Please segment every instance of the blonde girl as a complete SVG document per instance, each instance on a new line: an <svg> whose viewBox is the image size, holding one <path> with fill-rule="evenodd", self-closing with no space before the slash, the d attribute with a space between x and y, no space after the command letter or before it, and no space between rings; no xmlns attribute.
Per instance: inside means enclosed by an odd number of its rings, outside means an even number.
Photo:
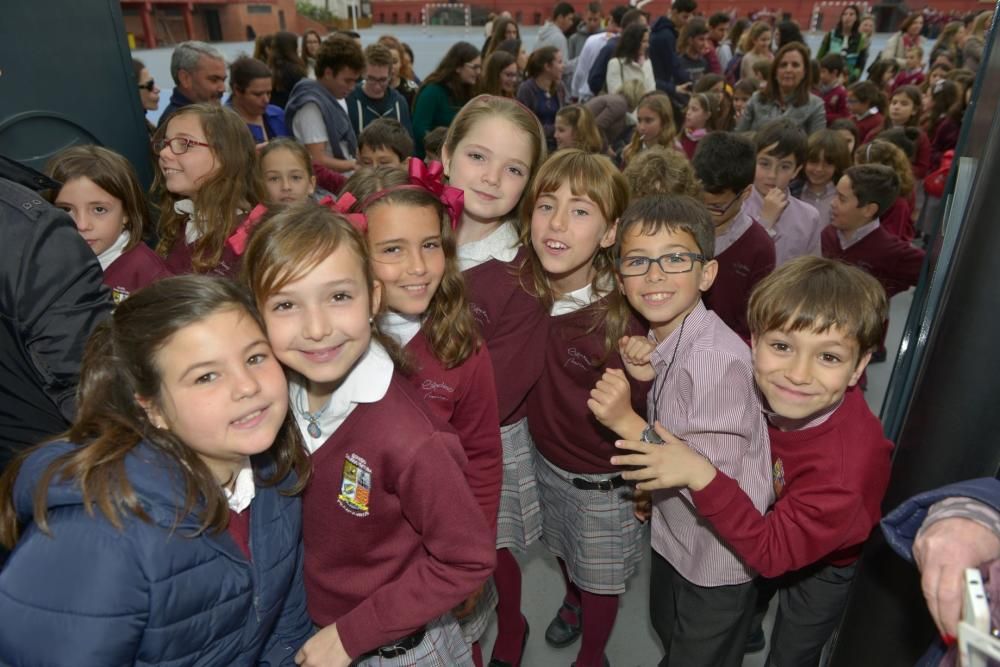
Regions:
<svg viewBox="0 0 1000 667"><path fill-rule="evenodd" d="M646 148L657 145L667 147L672 147L677 135L676 126L674 120L672 104L669 97L662 93L657 92L648 94L642 98L636 110L637 125L631 141L622 153L622 161L626 165L633 157Z"/></svg>
<svg viewBox="0 0 1000 667"><path fill-rule="evenodd" d="M562 108L556 115L554 135L557 149L570 148L578 148L587 152L598 153L602 151L603 143L601 136L593 116L586 106L574 104Z"/></svg>

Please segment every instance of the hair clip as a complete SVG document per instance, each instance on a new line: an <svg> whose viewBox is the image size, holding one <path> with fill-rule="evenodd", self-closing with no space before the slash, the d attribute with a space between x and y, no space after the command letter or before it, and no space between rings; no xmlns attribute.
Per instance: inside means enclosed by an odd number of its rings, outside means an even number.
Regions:
<svg viewBox="0 0 1000 667"><path fill-rule="evenodd" d="M363 234L367 231L367 219L364 213L350 212L350 210L357 202L356 198L350 193L343 193L338 199L328 194L319 200L318 204L344 216L353 227Z"/></svg>

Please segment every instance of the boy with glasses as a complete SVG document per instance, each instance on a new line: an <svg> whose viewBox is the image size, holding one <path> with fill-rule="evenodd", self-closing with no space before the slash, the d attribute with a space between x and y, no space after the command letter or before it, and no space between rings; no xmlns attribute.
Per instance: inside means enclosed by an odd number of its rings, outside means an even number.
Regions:
<svg viewBox="0 0 1000 667"><path fill-rule="evenodd" d="M392 53L388 47L382 44L372 44L365 49L366 68L364 80L351 93L347 99L348 114L355 134L360 137L365 128L375 121L384 118L398 121L412 138L412 127L409 106L402 94L390 86L393 61Z"/></svg>
<svg viewBox="0 0 1000 667"><path fill-rule="evenodd" d="M619 269L618 285L630 304L651 324L648 336L623 340L620 346L626 370L637 379L653 382L648 395L648 414L712 463L732 477L761 513L773 500L767 430L754 384L749 347L702 303L702 293L710 288L719 268L713 257L715 236L710 216L703 204L689 196L658 196L643 197L628 208L620 220L615 252ZM750 570L697 514L686 491L665 489L652 495L652 562L650 600L651 620L665 651L660 667L739 667L757 596ZM657 441L652 422L647 423L631 408L629 384L622 370L608 370L592 391L589 406L599 420L625 440Z"/></svg>
<svg viewBox="0 0 1000 667"><path fill-rule="evenodd" d="M749 141L733 133L716 132L702 138L692 161L695 173L702 186L701 198L710 212L715 234L715 256L718 266L716 279L704 297L705 305L714 312L745 341L749 342L750 333L746 317L750 295L757 283L774 270L776 263L775 244L764 228L748 216L742 208L743 203L749 195L755 174L755 149Z"/></svg>

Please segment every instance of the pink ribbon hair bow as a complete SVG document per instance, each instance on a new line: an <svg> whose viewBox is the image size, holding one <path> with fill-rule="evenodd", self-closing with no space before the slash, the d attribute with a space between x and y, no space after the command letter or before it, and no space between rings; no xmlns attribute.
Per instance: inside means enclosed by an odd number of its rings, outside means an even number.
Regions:
<svg viewBox="0 0 1000 667"><path fill-rule="evenodd" d="M434 161L429 165L418 159L410 159L408 169L410 184L421 186L437 197L448 213L451 223L452 230L456 230L464 208L464 192L443 182L444 173L443 166L440 162Z"/></svg>
<svg viewBox="0 0 1000 667"><path fill-rule="evenodd" d="M362 213L350 212L351 207L357 203L356 198L350 193L343 193L339 198L335 199L329 194L318 201L319 205L324 206L333 211L341 214L347 219L350 224L363 234L367 231L367 217Z"/></svg>

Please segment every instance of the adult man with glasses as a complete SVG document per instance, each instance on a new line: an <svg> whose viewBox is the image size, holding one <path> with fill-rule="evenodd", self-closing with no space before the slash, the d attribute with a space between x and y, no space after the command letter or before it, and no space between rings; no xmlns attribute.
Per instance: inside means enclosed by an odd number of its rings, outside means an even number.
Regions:
<svg viewBox="0 0 1000 667"><path fill-rule="evenodd" d="M776 265L775 243L764 228L749 217L742 209L743 202L749 194L755 177L756 161L755 148L749 141L733 133L717 132L711 133L700 141L692 162L696 177L700 180L702 187L701 197L709 211L715 228L715 252L719 268L714 284L704 297L705 305L714 311L732 330L749 342L750 333L746 318L750 295L757 283L773 271Z"/></svg>
<svg viewBox="0 0 1000 667"><path fill-rule="evenodd" d="M182 107L197 103L221 104L221 99L225 91L226 67L223 55L215 48L201 41L187 41L178 45L173 52L171 58L171 73L175 86L168 105L160 117L158 125L163 125L172 113Z"/></svg>
<svg viewBox="0 0 1000 667"><path fill-rule="evenodd" d="M408 105L403 95L390 86L393 59L391 50L383 44L371 44L365 49L366 69L364 81L356 87L347 98L348 114L355 133L359 136L366 126L381 118L396 119L412 137L412 127Z"/></svg>

